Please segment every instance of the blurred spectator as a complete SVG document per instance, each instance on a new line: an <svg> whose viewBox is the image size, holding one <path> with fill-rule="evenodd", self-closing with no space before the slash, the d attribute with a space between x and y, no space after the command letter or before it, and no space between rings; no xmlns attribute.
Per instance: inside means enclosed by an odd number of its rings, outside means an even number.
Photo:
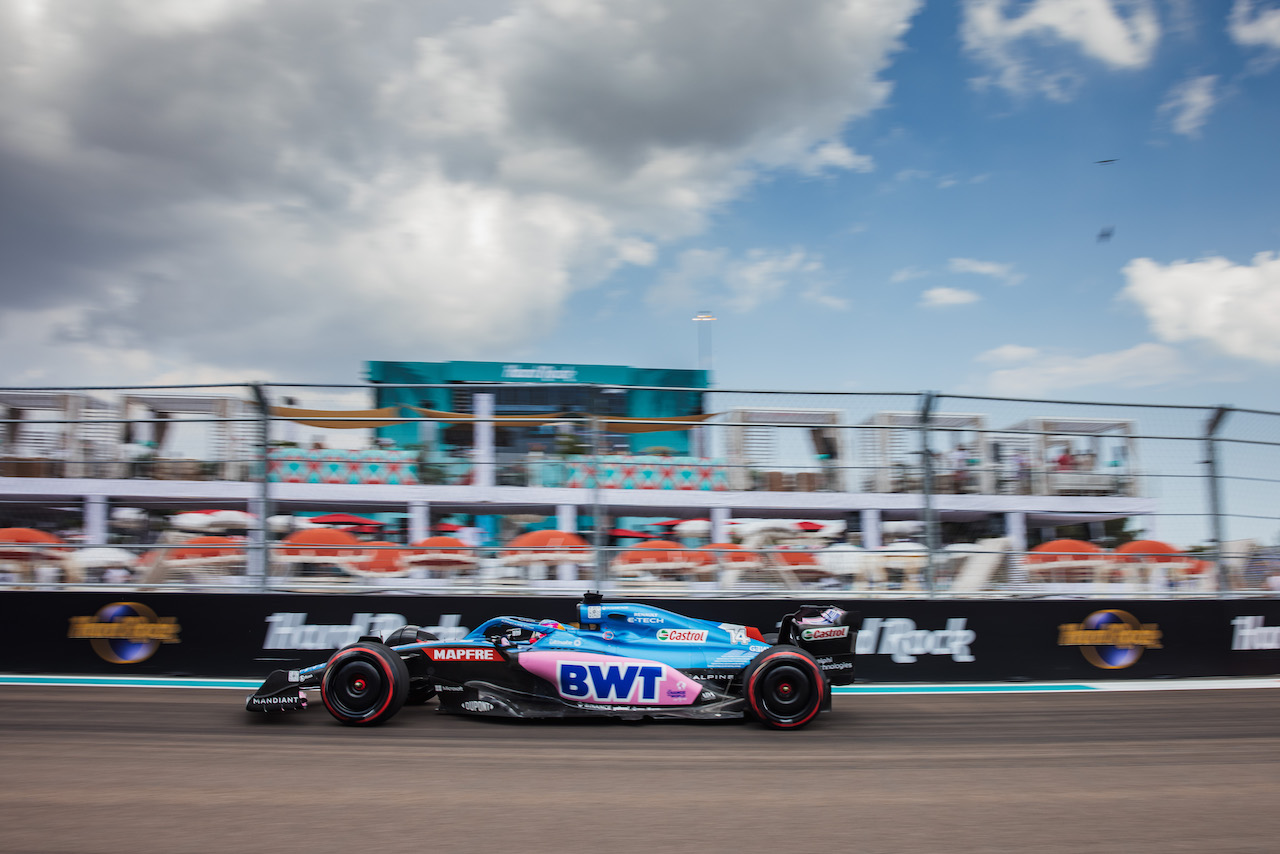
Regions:
<svg viewBox="0 0 1280 854"><path fill-rule="evenodd" d="M543 444L532 444L526 455L526 461L527 483L532 486L540 486L544 484L543 469L545 462L545 453Z"/></svg>

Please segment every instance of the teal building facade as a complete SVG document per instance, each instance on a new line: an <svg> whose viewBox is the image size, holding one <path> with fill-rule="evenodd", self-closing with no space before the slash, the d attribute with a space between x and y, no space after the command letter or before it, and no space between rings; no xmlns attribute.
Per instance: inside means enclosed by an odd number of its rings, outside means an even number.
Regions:
<svg viewBox="0 0 1280 854"><path fill-rule="evenodd" d="M643 368L629 366L466 361L432 362L367 361L367 380L376 386L376 407L399 406L468 414L473 411L472 396L478 392L494 395L494 414L531 416L557 414L659 418L705 414L702 389L709 388L709 372L703 370ZM564 425L549 424L540 426L500 426L494 433L499 454L525 454L531 451L562 452L575 441L575 434ZM400 447L464 447L470 444L470 425L421 422L379 428L378 435ZM668 452L674 455L690 454L690 430L608 435L609 451L625 453ZM405 408L400 415L413 418L416 411ZM437 386L428 388L395 387L403 385Z"/></svg>

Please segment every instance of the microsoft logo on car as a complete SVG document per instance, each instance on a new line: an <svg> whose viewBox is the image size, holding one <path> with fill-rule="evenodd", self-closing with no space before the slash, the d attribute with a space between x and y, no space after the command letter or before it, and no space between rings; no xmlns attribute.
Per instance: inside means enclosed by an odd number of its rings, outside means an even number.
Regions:
<svg viewBox="0 0 1280 854"><path fill-rule="evenodd" d="M659 630L656 635L657 640L667 642L704 643L709 635L707 630L664 629Z"/></svg>

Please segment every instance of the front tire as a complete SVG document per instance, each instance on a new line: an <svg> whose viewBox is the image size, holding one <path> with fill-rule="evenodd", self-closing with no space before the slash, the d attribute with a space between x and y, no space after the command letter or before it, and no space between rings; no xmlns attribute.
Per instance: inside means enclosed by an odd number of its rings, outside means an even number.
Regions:
<svg viewBox="0 0 1280 854"><path fill-rule="evenodd" d="M321 684L321 696L326 708L340 723L353 726L370 726L382 724L396 714L405 703L410 681L409 670L399 655L382 643L369 641L355 643L336 652L330 659Z"/></svg>
<svg viewBox="0 0 1280 854"><path fill-rule="evenodd" d="M776 729L797 729L810 723L822 709L828 687L820 667L812 656L797 647L778 645L760 653L747 668L743 678L744 694L753 715L765 726Z"/></svg>
<svg viewBox="0 0 1280 854"><path fill-rule="evenodd" d="M421 642L432 642L440 640L436 635L417 626L407 625L389 634L385 642L390 647ZM434 683L419 673L411 679L405 704L411 706L423 705L435 697L437 692ZM415 668L415 673L422 668Z"/></svg>

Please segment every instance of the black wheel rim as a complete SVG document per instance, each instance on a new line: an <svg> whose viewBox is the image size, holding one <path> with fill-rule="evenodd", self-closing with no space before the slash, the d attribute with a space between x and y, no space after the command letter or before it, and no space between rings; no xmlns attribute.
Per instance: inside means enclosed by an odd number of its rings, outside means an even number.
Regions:
<svg viewBox="0 0 1280 854"><path fill-rule="evenodd" d="M760 676L759 689L760 704L769 717L784 723L802 718L811 711L814 695L814 683L811 675L799 666L788 664L778 664Z"/></svg>
<svg viewBox="0 0 1280 854"><path fill-rule="evenodd" d="M381 705L384 681L383 675L373 663L361 658L342 663L330 677L327 695L331 706L341 714L350 718L360 718L369 715Z"/></svg>

